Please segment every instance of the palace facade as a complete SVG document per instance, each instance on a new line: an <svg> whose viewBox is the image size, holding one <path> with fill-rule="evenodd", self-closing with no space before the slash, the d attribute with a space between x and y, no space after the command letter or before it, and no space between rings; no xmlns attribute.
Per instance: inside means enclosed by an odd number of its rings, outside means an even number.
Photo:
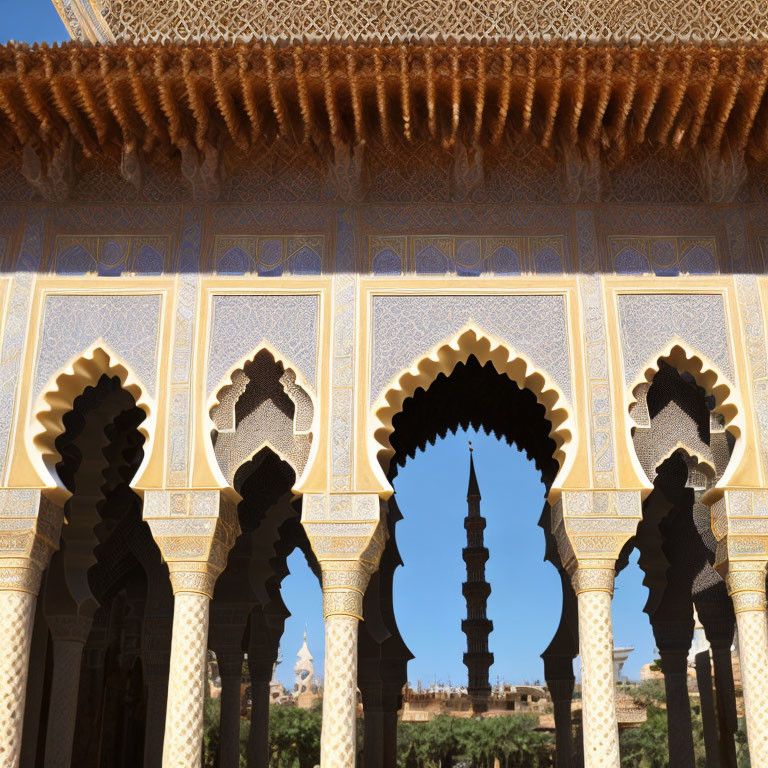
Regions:
<svg viewBox="0 0 768 768"><path fill-rule="evenodd" d="M619 766L611 613L614 580L636 546L649 589L647 605L667 688L670 766L694 766L686 667L696 612L712 649L701 665L709 766L735 767L736 710L730 652L736 626L752 767L768 768L768 627L765 614L768 547L768 8L752 0L671 0L662 4L575 0L512 2L245 0L54 0L74 39L63 46L0 46L0 765L192 767L200 764L207 651L215 651L222 682L221 767L236 767L241 667L246 651L253 697L249 766L266 767L269 684L287 610L279 595L288 555L299 547L322 583L326 622L321 768L354 767L357 688L365 706L365 768L391 768L408 658L391 603L400 517L391 482L408 456L458 426L482 427L527 451L548 489L544 508L519 511L542 522L548 559L562 577L561 625L542 656L557 720L558 768L576 765L570 717L576 655L582 662L584 762L587 768Z"/></svg>

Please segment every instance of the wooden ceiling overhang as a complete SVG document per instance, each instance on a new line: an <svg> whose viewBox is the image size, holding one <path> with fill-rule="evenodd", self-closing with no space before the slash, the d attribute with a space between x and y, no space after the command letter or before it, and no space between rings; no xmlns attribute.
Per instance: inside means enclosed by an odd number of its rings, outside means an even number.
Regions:
<svg viewBox="0 0 768 768"><path fill-rule="evenodd" d="M59 47L10 45L0 47L0 155L19 155L33 148L44 165L63 145L72 145L86 157L104 154L119 159L127 150L147 160L180 158L194 149L202 158L210 149L233 156L258 155L258 148L277 139L311 145L328 154L373 144L393 147L396 141L430 142L444 151L461 144L472 150L531 140L553 153L576 150L586 157L614 163L646 145L660 146L679 153L704 152L711 156L739 156L751 165L768 159L768 45L734 47L692 45L658 46L577 45L573 43L460 45L416 44L388 45L305 45L274 47L268 44L90 45L72 42Z"/></svg>

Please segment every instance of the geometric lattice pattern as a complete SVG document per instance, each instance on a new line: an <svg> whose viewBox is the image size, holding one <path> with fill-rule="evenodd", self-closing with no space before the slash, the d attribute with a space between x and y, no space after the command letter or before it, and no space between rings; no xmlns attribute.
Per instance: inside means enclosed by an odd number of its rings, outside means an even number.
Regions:
<svg viewBox="0 0 768 768"><path fill-rule="evenodd" d="M105 0L99 4L105 23L116 38L167 41L202 39L358 39L477 39L540 40L544 37L614 41L624 43L635 37L650 42L714 40L733 43L765 39L768 26L768 8L758 0L674 0L658 5L608 0L561 0L544 3L510 3L499 0L470 0L455 5L437 0L385 3L339 0L327 6L314 0L267 0L207 0L182 6L172 0ZM70 0L62 5L88 8L92 3Z"/></svg>
<svg viewBox="0 0 768 768"><path fill-rule="evenodd" d="M321 768L354 768L356 757L356 716L358 619L349 616L331 615L326 618L325 675L325 685L323 703L323 726L321 738Z"/></svg>
<svg viewBox="0 0 768 768"><path fill-rule="evenodd" d="M0 766L17 766L21 749L22 731L28 672L29 656L36 600L36 596L28 592L3 590L0 593L0 647L3 651L0 655Z"/></svg>
<svg viewBox="0 0 768 768"><path fill-rule="evenodd" d="M582 667L582 683L585 768L620 768L618 732L615 703L613 653L613 638L611 614L611 594L606 591L587 591L578 593L579 639Z"/></svg>
<svg viewBox="0 0 768 768"><path fill-rule="evenodd" d="M164 766L176 768L200 768L203 727L203 714L209 618L209 598L204 594L188 592L177 592L174 599L174 610L170 673L163 761Z"/></svg>
<svg viewBox="0 0 768 768"><path fill-rule="evenodd" d="M768 628L765 611L751 610L736 613L739 644L739 655L743 684L744 705L749 724L748 739L751 762L753 766L768 766L768 679Z"/></svg>

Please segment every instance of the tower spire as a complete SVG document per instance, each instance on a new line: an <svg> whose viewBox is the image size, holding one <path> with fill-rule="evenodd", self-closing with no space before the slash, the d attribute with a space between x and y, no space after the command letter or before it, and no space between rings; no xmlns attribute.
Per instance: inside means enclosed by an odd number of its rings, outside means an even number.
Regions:
<svg viewBox="0 0 768 768"><path fill-rule="evenodd" d="M462 587L467 606L467 617L462 623L462 630L467 638L467 651L462 659L468 670L468 693L471 699L474 712L478 714L487 711L490 692L489 669L495 657L489 651L488 639L494 625L487 617L487 601L491 588L485 577L485 565L490 554L484 544L484 530L487 524L480 510L481 497L474 464L471 440L469 444L470 460L470 471L467 496L468 510L464 525L467 535L467 545L463 550L463 558L466 564L467 578Z"/></svg>
<svg viewBox="0 0 768 768"><path fill-rule="evenodd" d="M470 464L470 471L467 496L468 502L471 498L475 497L479 500L481 496L475 470L473 458L473 451L474 451L471 440L469 442Z"/></svg>

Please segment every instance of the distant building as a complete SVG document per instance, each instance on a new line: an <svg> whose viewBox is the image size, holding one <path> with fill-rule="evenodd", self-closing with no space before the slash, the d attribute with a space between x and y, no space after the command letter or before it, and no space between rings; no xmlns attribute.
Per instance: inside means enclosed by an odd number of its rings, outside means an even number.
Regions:
<svg viewBox="0 0 768 768"><path fill-rule="evenodd" d="M401 718L403 722L428 722L440 715L469 718L478 714L473 708L473 698L469 695L466 687L453 687L448 685L436 684L425 690L414 690L407 688L404 693ZM524 685L518 686L501 684L494 687L487 701L487 709L482 713L482 717L489 717L518 714L543 714L550 704L545 687Z"/></svg>
<svg viewBox="0 0 768 768"><path fill-rule="evenodd" d="M313 658L308 648L306 628L303 637L303 642L297 654L297 661L294 667L295 680L292 698L298 707L310 709L320 697L320 688L317 680L314 675L314 669Z"/></svg>

